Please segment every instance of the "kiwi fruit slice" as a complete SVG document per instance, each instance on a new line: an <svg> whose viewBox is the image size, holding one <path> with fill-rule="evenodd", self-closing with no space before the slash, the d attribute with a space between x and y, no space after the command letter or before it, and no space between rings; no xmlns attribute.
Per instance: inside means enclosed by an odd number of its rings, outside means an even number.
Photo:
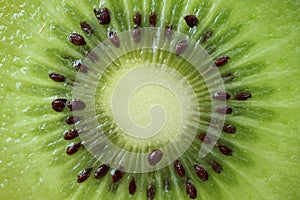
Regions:
<svg viewBox="0 0 300 200"><path fill-rule="evenodd" d="M299 119L299 56L299 2L295 0L281 1L232 1L194 0L188 1L99 1L89 0L85 1L9 2L1 0L1 24L0 28L1 38L0 64L1 116L0 199L7 199L299 199ZM140 76L133 76L141 72L158 79L171 86L181 86L175 91L166 89L166 85L156 84L145 85L134 90L128 105L132 122L146 126L151 118L151 106L158 103L166 111L167 121L160 132L152 137L137 137L119 126L121 122L114 119L116 115L110 105L116 88L124 92L124 79L132 73L134 83ZM200 47L210 59L196 67L192 64L200 51L191 51L192 47ZM155 43L151 48L138 48L115 57L122 49ZM130 157L130 162L117 166L130 154L143 155L143 160ZM98 146L105 138L120 151L109 151L107 144ZM157 45L173 45L170 50L156 48ZM162 149L169 144L178 144L169 151ZM178 134L174 131L183 124L186 129ZM88 126L95 118L98 126ZM203 154L199 155L201 147L207 147ZM218 84L223 85L222 90L215 90ZM91 107L95 108L92 117L89 112ZM137 172L142 165L146 170ZM106 68L96 67L106 63ZM111 157L109 161L100 156ZM212 134L210 130L215 130L217 134ZM127 39L121 36L128 34ZM146 62L148 69L143 67Z"/></svg>

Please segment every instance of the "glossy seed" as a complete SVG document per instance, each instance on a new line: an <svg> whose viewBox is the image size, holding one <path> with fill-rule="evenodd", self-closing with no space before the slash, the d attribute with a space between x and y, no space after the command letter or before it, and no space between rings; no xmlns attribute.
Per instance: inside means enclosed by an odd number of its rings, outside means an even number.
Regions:
<svg viewBox="0 0 300 200"><path fill-rule="evenodd" d="M157 17L156 13L154 12L152 12L149 18L149 23L151 27L154 27L156 25Z"/></svg>
<svg viewBox="0 0 300 200"><path fill-rule="evenodd" d="M185 51L188 46L188 41L185 39L184 39L180 41L179 42L176 46L176 50L175 51L176 55L180 55Z"/></svg>
<svg viewBox="0 0 300 200"><path fill-rule="evenodd" d="M133 17L133 21L136 26L140 26L142 21L142 17L141 13L137 12Z"/></svg>
<svg viewBox="0 0 300 200"><path fill-rule="evenodd" d="M156 188L154 184L152 183L150 187L147 189L147 194L146 192L147 196L147 200L153 200L155 196L156 190Z"/></svg>
<svg viewBox="0 0 300 200"><path fill-rule="evenodd" d="M165 31L164 34L165 38L170 38L170 36L171 36L173 31L171 30L173 30L173 26L172 25L168 25L165 27Z"/></svg>
<svg viewBox="0 0 300 200"><path fill-rule="evenodd" d="M252 97L251 93L240 93L236 95L235 98L237 100L247 100L247 99Z"/></svg>
<svg viewBox="0 0 300 200"><path fill-rule="evenodd" d="M82 30L89 35L93 32L93 28L86 22L84 22L86 21L80 22L80 25Z"/></svg>
<svg viewBox="0 0 300 200"><path fill-rule="evenodd" d="M88 71L88 67L83 64L81 60L75 60L73 63L73 67L77 68L75 69L83 73L87 73Z"/></svg>
<svg viewBox="0 0 300 200"><path fill-rule="evenodd" d="M139 43L141 39L141 31L139 27L135 27L132 32L132 36L134 41L137 43Z"/></svg>
<svg viewBox="0 0 300 200"><path fill-rule="evenodd" d="M220 92L215 92L213 96L214 99L222 101L228 100L231 96L228 92L222 91L218 91Z"/></svg>
<svg viewBox="0 0 300 200"><path fill-rule="evenodd" d="M94 174L94 176L96 179L100 179L104 177L108 172L110 168L108 165L103 164L101 165L97 168L97 169Z"/></svg>
<svg viewBox="0 0 300 200"><path fill-rule="evenodd" d="M189 198L194 199L197 197L197 191L195 187L193 186L191 182L187 181L186 184L186 192Z"/></svg>
<svg viewBox="0 0 300 200"><path fill-rule="evenodd" d="M184 177L185 175L185 169L181 162L179 160L175 160L174 163L174 168L177 173L180 177Z"/></svg>
<svg viewBox="0 0 300 200"><path fill-rule="evenodd" d="M101 25L107 25L109 24L111 20L110 13L109 9L105 8L103 8L98 10L94 9L94 13L96 17Z"/></svg>
<svg viewBox="0 0 300 200"><path fill-rule="evenodd" d="M199 139L203 142L207 144L210 144L211 143L211 139L204 133L200 133L198 136Z"/></svg>
<svg viewBox="0 0 300 200"><path fill-rule="evenodd" d="M223 131L227 133L235 133L236 132L236 128L232 125L228 124L225 123L222 128Z"/></svg>
<svg viewBox="0 0 300 200"><path fill-rule="evenodd" d="M153 151L148 155L148 161L150 165L154 166L162 159L163 155L163 153L159 150L157 149Z"/></svg>
<svg viewBox="0 0 300 200"><path fill-rule="evenodd" d="M207 181L208 179L208 174L207 170L203 167L199 165L194 165L194 168L195 172L199 178L203 181Z"/></svg>
<svg viewBox="0 0 300 200"><path fill-rule="evenodd" d="M233 110L231 110L233 109L228 106L221 106L217 108L216 111L221 114L231 114Z"/></svg>
<svg viewBox="0 0 300 200"><path fill-rule="evenodd" d="M81 183L88 179L92 170L92 168L88 168L83 170L78 174L77 181L79 183Z"/></svg>
<svg viewBox="0 0 300 200"><path fill-rule="evenodd" d="M80 100L76 99L72 99L74 100L69 101L68 106L69 110L72 111L77 111L85 109L86 106L84 102Z"/></svg>
<svg viewBox="0 0 300 200"><path fill-rule="evenodd" d="M78 46L82 46L86 45L86 43L84 37L79 34L75 33L73 33L69 35L69 39L73 44Z"/></svg>
<svg viewBox="0 0 300 200"><path fill-rule="evenodd" d="M222 145L218 145L218 147L221 153L227 156L232 156L232 150L231 149L227 147Z"/></svg>
<svg viewBox="0 0 300 200"><path fill-rule="evenodd" d="M120 169L115 170L115 171L112 177L112 183L117 183L120 179L121 181L121 179L123 176L123 171L124 171L123 167L118 168Z"/></svg>
<svg viewBox="0 0 300 200"><path fill-rule="evenodd" d="M204 32L201 37L200 40L201 43L205 43L208 39L212 37L213 32L210 30L208 30Z"/></svg>
<svg viewBox="0 0 300 200"><path fill-rule="evenodd" d="M62 112L64 109L66 105L67 99L62 98L58 98L58 99L53 100L52 105L53 110L57 111L58 112Z"/></svg>
<svg viewBox="0 0 300 200"><path fill-rule="evenodd" d="M134 178L132 178L129 184L129 188L128 189L130 194L133 195L135 194L137 186Z"/></svg>
<svg viewBox="0 0 300 200"><path fill-rule="evenodd" d="M71 155L75 153L80 149L81 143L71 143L67 148L66 154L67 153L69 155Z"/></svg>
<svg viewBox="0 0 300 200"><path fill-rule="evenodd" d="M230 58L229 56L223 56L219 58L215 61L215 65L218 67L223 66L228 63L228 62Z"/></svg>
<svg viewBox="0 0 300 200"><path fill-rule="evenodd" d="M209 163L213 170L214 172L215 170L215 172L220 174L223 170L222 166L217 162L214 160L210 160Z"/></svg>
<svg viewBox="0 0 300 200"><path fill-rule="evenodd" d="M192 15L186 15L184 18L188 26L192 28L193 27L197 26L199 22L196 16Z"/></svg>
<svg viewBox="0 0 300 200"><path fill-rule="evenodd" d="M68 116L65 120L66 123L70 125L73 124L74 124L81 120L81 117L77 116Z"/></svg>
<svg viewBox="0 0 300 200"><path fill-rule="evenodd" d="M90 60L93 62L95 62L99 60L98 56L93 52L88 52L86 55L89 59Z"/></svg>
<svg viewBox="0 0 300 200"><path fill-rule="evenodd" d="M79 135L79 131L75 129L70 129L72 130L69 130L65 133L64 138L66 140L71 140L75 138Z"/></svg>
<svg viewBox="0 0 300 200"><path fill-rule="evenodd" d="M120 42L119 38L116 34L116 32L109 32L109 38L110 40L116 47L120 47Z"/></svg>
<svg viewBox="0 0 300 200"><path fill-rule="evenodd" d="M57 82L64 82L65 81L65 77L63 75L56 73L52 72L54 73L50 73L49 76L51 79Z"/></svg>

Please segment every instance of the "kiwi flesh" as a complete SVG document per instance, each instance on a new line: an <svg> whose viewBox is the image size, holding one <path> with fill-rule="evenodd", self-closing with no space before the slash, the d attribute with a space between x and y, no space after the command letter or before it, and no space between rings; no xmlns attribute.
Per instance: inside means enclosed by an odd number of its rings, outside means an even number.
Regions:
<svg viewBox="0 0 300 200"><path fill-rule="evenodd" d="M274 0L266 2L254 1L249 2L200 0L176 2L146 1L142 3L131 1L105 1L67 2L53 1L45 3L16 1L12 4L1 0L2 9L1 14L4 24L1 28L1 48L0 76L3 81L1 85L1 125L2 147L0 163L1 177L0 186L0 199L7 199L132 199L299 199L299 138L297 134L299 130L299 69L295 67L299 60L299 18L298 13L299 3L295 1L284 1L280 5ZM180 32L199 42L209 52L222 76L226 90L215 94L214 98L226 99L229 107L219 110L227 115L220 139L211 153L201 160L198 156L198 145L210 142L205 131L198 134L190 148L171 164L159 170L147 173L126 173L126 169L110 167L98 161L86 150L75 130L75 125L66 123L66 118L74 115L71 111L75 104L79 110L86 108L81 101L72 99L72 92L77 73L90 73L82 64L85 57L96 58L89 52L94 46L110 37L117 41L112 32L119 33L133 29L138 36L140 28L148 26L159 27ZM95 13L99 13L103 8L107 8L110 15L110 20L99 21ZM151 148L150 160L154 165L159 162L160 152ZM196 16L198 23L192 22L190 27L184 18L186 15ZM57 111L53 110L51 103L59 98ZM71 141L64 139L66 133L72 139ZM79 122L81 116L74 116ZM125 142L117 138L113 141Z"/></svg>

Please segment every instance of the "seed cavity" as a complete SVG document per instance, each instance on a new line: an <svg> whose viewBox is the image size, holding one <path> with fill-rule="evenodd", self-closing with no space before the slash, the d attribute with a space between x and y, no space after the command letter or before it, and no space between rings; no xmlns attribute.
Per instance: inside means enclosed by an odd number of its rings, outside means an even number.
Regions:
<svg viewBox="0 0 300 200"><path fill-rule="evenodd" d="M231 95L227 92L223 91L218 91L220 92L215 92L213 96L213 98L217 100L224 101L230 99Z"/></svg>
<svg viewBox="0 0 300 200"><path fill-rule="evenodd" d="M64 109L66 105L67 99L62 98L58 98L58 99L53 100L52 105L52 109L58 112L62 112Z"/></svg>
<svg viewBox="0 0 300 200"><path fill-rule="evenodd" d="M77 152L80 148L82 144L80 143L71 143L67 148L66 154L67 153L69 155L71 155Z"/></svg>
<svg viewBox="0 0 300 200"><path fill-rule="evenodd" d="M123 167L119 167L121 168L116 169L112 177L112 183L117 183L120 179L121 181L121 179L123 176L123 171L124 171Z"/></svg>
<svg viewBox="0 0 300 200"><path fill-rule="evenodd" d="M81 46L85 46L86 44L84 37L77 33L73 33L69 35L69 39L74 45Z"/></svg>
<svg viewBox="0 0 300 200"><path fill-rule="evenodd" d="M49 76L51 79L57 82L64 82L66 79L64 76L58 73L52 72L54 73L50 73Z"/></svg>
<svg viewBox="0 0 300 200"><path fill-rule="evenodd" d="M188 26L192 28L193 27L197 26L199 22L199 21L196 16L192 15L186 15L184 18Z"/></svg>
<svg viewBox="0 0 300 200"><path fill-rule="evenodd" d="M227 133L235 133L236 132L236 128L232 125L228 124L225 123L223 126L222 130Z"/></svg>
<svg viewBox="0 0 300 200"><path fill-rule="evenodd" d="M81 22L80 23L81 29L86 33L89 35L92 34L93 30L93 28L85 21Z"/></svg>
<svg viewBox="0 0 300 200"><path fill-rule="evenodd" d="M174 168L177 173L180 177L184 177L185 175L185 169L181 162L179 160L175 160L174 163Z"/></svg>
<svg viewBox="0 0 300 200"><path fill-rule="evenodd" d="M186 192L189 198L194 199L197 197L197 191L193 184L191 182L187 181L186 182Z"/></svg>
<svg viewBox="0 0 300 200"><path fill-rule="evenodd" d="M79 183L81 183L88 179L92 170L92 168L88 168L83 170L78 174L77 181Z"/></svg>
<svg viewBox="0 0 300 200"><path fill-rule="evenodd" d="M153 184L152 182L150 187L148 187L147 191L146 195L147 193L147 199L149 200L153 200L155 196L156 190L156 186L155 188L154 182Z"/></svg>
<svg viewBox="0 0 300 200"><path fill-rule="evenodd" d="M194 165L194 168L195 172L199 178L203 181L207 181L208 179L208 174L207 170L203 167L199 165Z"/></svg>
<svg viewBox="0 0 300 200"><path fill-rule="evenodd" d="M137 12L133 17L133 21L136 26L140 26L142 21L142 16L140 12Z"/></svg>
<svg viewBox="0 0 300 200"><path fill-rule="evenodd" d="M227 147L222 145L218 145L218 147L221 153L227 156L232 156L232 150L231 149Z"/></svg>
<svg viewBox="0 0 300 200"><path fill-rule="evenodd" d="M188 46L188 41L185 39L184 39L180 41L179 42L176 46L176 50L175 51L176 55L180 55L185 51Z"/></svg>
<svg viewBox="0 0 300 200"><path fill-rule="evenodd" d="M83 64L81 60L75 60L73 63L73 67L77 68L75 69L83 73L87 73L88 71L88 67Z"/></svg>
<svg viewBox="0 0 300 200"><path fill-rule="evenodd" d="M116 34L116 32L109 32L109 35L108 33L110 41L117 47L120 47L120 42L119 38Z"/></svg>
<svg viewBox="0 0 300 200"><path fill-rule="evenodd" d="M252 97L251 93L240 93L236 95L235 98L237 100L247 100L247 99Z"/></svg>
<svg viewBox="0 0 300 200"><path fill-rule="evenodd" d="M77 111L85 109L86 106L84 102L80 100L76 99L72 99L74 100L69 101L68 106L69 110L72 111Z"/></svg>
<svg viewBox="0 0 300 200"><path fill-rule="evenodd" d="M110 168L108 165L103 164L101 165L97 168L97 169L94 174L94 176L96 179L100 179L104 177L108 172Z"/></svg>
<svg viewBox="0 0 300 200"><path fill-rule="evenodd" d="M132 36L134 41L137 43L139 43L141 40L141 31L139 27L135 27L132 32Z"/></svg>
<svg viewBox="0 0 300 200"><path fill-rule="evenodd" d="M225 66L223 65L227 64L230 58L229 56L223 56L219 58L215 61L215 65L218 67Z"/></svg>
<svg viewBox="0 0 300 200"><path fill-rule="evenodd" d="M132 178L129 184L129 188L128 189L130 194L133 195L135 194L137 186L134 178Z"/></svg>
<svg viewBox="0 0 300 200"><path fill-rule="evenodd" d="M163 152L157 149L155 150L153 150L148 156L148 161L151 166L155 166L162 158L163 156Z"/></svg>
<svg viewBox="0 0 300 200"><path fill-rule="evenodd" d="M156 25L157 17L156 13L154 12L152 12L149 18L149 23L151 27L154 27Z"/></svg>
<svg viewBox="0 0 300 200"><path fill-rule="evenodd" d="M201 44L202 43L206 43L205 42L212 37L213 33L211 30L206 30L202 35L200 39Z"/></svg>
<svg viewBox="0 0 300 200"><path fill-rule="evenodd" d="M165 177L163 181L164 191L166 192L170 191L171 187L171 184L169 178Z"/></svg>
<svg viewBox="0 0 300 200"><path fill-rule="evenodd" d="M78 136L80 131L79 131L75 129L70 129L72 130L69 130L65 133L64 138L66 140L71 140L77 137Z"/></svg>
<svg viewBox="0 0 300 200"><path fill-rule="evenodd" d="M231 107L227 106L221 106L217 108L216 111L221 114L231 114L233 110L232 109Z"/></svg>
<svg viewBox="0 0 300 200"><path fill-rule="evenodd" d="M168 25L165 27L165 31L164 34L165 38L170 38L173 32L172 29L173 31L173 26L172 25Z"/></svg>
<svg viewBox="0 0 300 200"><path fill-rule="evenodd" d="M79 116L68 116L65 120L66 123L70 125L73 124L74 124L80 121L81 119L81 117Z"/></svg>
<svg viewBox="0 0 300 200"><path fill-rule="evenodd" d="M97 9L99 10L94 9L94 13L96 17L101 25L108 25L110 22L111 21L110 12L108 8L104 8L100 9Z"/></svg>
<svg viewBox="0 0 300 200"><path fill-rule="evenodd" d="M211 139L204 133L200 133L198 136L199 139L203 142L207 144L210 144L211 143Z"/></svg>
<svg viewBox="0 0 300 200"><path fill-rule="evenodd" d="M213 170L214 171L219 174L223 171L223 169L221 165L217 162L214 160L209 160L209 162L208 162Z"/></svg>

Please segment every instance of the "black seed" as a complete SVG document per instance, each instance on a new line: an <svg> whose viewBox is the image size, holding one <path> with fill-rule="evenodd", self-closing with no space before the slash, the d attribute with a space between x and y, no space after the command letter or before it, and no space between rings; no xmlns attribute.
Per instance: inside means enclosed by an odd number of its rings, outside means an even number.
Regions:
<svg viewBox="0 0 300 200"><path fill-rule="evenodd" d="M110 168L108 165L102 164L102 165L98 167L94 174L94 176L96 179L100 179L104 177L108 172Z"/></svg>
<svg viewBox="0 0 300 200"><path fill-rule="evenodd" d="M180 177L184 177L185 175L185 169L181 162L179 160L175 160L174 163L174 168L177 173Z"/></svg>
<svg viewBox="0 0 300 200"><path fill-rule="evenodd" d="M230 58L229 56L223 56L219 58L215 61L215 65L218 67L223 66L227 63Z"/></svg>
<svg viewBox="0 0 300 200"><path fill-rule="evenodd" d="M75 60L73 63L73 67L74 67L79 71L83 73L87 73L88 71L88 67L83 64L81 60Z"/></svg>
<svg viewBox="0 0 300 200"><path fill-rule="evenodd" d="M184 18L188 26L192 28L192 27L197 26L199 22L196 16L192 15L186 15Z"/></svg>
<svg viewBox="0 0 300 200"><path fill-rule="evenodd" d="M69 110L72 111L76 111L85 109L86 105L85 104L83 101L76 99L72 99L74 100L69 101L68 106Z"/></svg>
<svg viewBox="0 0 300 200"><path fill-rule="evenodd" d="M209 160L209 163L213 170L217 173L221 173L223 170L222 166L217 162L214 160Z"/></svg>
<svg viewBox="0 0 300 200"><path fill-rule="evenodd" d="M112 43L117 47L120 47L120 42L118 37L115 32L109 32L109 38Z"/></svg>
<svg viewBox="0 0 300 200"><path fill-rule="evenodd" d="M208 30L204 32L201 37L200 40L201 43L205 43L208 39L212 37L212 33L213 34L211 30Z"/></svg>
<svg viewBox="0 0 300 200"><path fill-rule="evenodd" d="M185 39L184 39L180 41L179 42L176 46L176 50L175 51L176 55L180 55L181 54L185 51L188 46L188 41Z"/></svg>
<svg viewBox="0 0 300 200"><path fill-rule="evenodd" d="M98 10L94 9L94 11L95 15L101 25L107 25L109 24L111 20L110 13L109 9L105 8L103 8Z"/></svg>
<svg viewBox="0 0 300 200"><path fill-rule="evenodd" d="M155 196L156 190L156 188L154 184L152 183L150 187L147 189L147 194L146 192L147 196L147 200L153 200Z"/></svg>
<svg viewBox="0 0 300 200"><path fill-rule="evenodd" d="M150 165L155 166L162 158L163 154L164 153L157 149L153 151L148 155L148 161Z"/></svg>
<svg viewBox="0 0 300 200"><path fill-rule="evenodd" d="M228 106L221 106L217 108L216 111L221 114L231 114L232 112L232 108L231 108Z"/></svg>
<svg viewBox="0 0 300 200"><path fill-rule="evenodd" d="M154 12L152 12L149 18L149 23L151 27L154 27L156 25L157 17L156 13Z"/></svg>
<svg viewBox="0 0 300 200"><path fill-rule="evenodd" d="M63 75L56 73L52 72L54 73L50 73L49 76L51 79L57 82L64 82L65 81L65 77Z"/></svg>
<svg viewBox="0 0 300 200"><path fill-rule="evenodd" d="M141 13L137 12L133 17L133 21L136 26L140 26L142 21L142 17Z"/></svg>
<svg viewBox="0 0 300 200"><path fill-rule="evenodd" d="M207 144L210 144L211 143L211 139L204 133L200 133L198 136L199 139L203 142Z"/></svg>
<svg viewBox="0 0 300 200"><path fill-rule="evenodd" d="M71 143L67 148L66 154L67 153L69 155L71 155L77 152L79 149L81 145L81 143Z"/></svg>
<svg viewBox="0 0 300 200"><path fill-rule="evenodd" d="M84 21L85 22L82 22L80 23L81 29L85 32L90 35L93 31L93 29L88 23Z"/></svg>
<svg viewBox="0 0 300 200"><path fill-rule="evenodd" d="M171 188L171 184L169 178L165 177L167 178L164 178L163 183L164 187L164 191L166 192L170 190Z"/></svg>
<svg viewBox="0 0 300 200"><path fill-rule="evenodd" d="M78 136L80 131L79 131L75 129L70 129L72 130L69 130L65 133L64 138L66 140L71 140L77 137Z"/></svg>
<svg viewBox="0 0 300 200"><path fill-rule="evenodd" d="M227 147L222 145L218 145L218 147L221 153L227 156L232 156L232 150L231 149Z"/></svg>
<svg viewBox="0 0 300 200"><path fill-rule="evenodd" d="M124 171L123 167L118 168L120 169L115 170L115 171L112 177L112 183L117 183L123 176L123 171Z"/></svg>
<svg viewBox="0 0 300 200"><path fill-rule="evenodd" d="M189 198L194 199L197 197L197 191L195 187L194 186L193 184L188 181L186 183L186 192L189 197Z"/></svg>
<svg viewBox="0 0 300 200"><path fill-rule="evenodd" d="M83 37L84 36L80 36L82 35L75 33L73 33L69 35L69 39L73 44L78 46L82 46L86 45L86 43Z"/></svg>
<svg viewBox="0 0 300 200"><path fill-rule="evenodd" d="M207 170L203 167L199 165L194 165L194 168L197 175L202 181L207 181L208 179L208 174Z"/></svg>
<svg viewBox="0 0 300 200"><path fill-rule="evenodd" d="M54 100L53 99L52 106L53 110L57 111L58 112L62 112L64 109L66 105L67 99L59 98Z"/></svg>
<svg viewBox="0 0 300 200"><path fill-rule="evenodd" d="M240 93L236 95L235 98L237 100L247 100L247 99L252 97L251 93Z"/></svg>
<svg viewBox="0 0 300 200"><path fill-rule="evenodd" d="M77 116L68 116L65 120L67 124L71 124L69 125L74 124L81 120L81 117Z"/></svg>
<svg viewBox="0 0 300 200"><path fill-rule="evenodd" d="M223 131L227 133L235 133L236 132L236 128L232 125L228 124L224 124L222 128Z"/></svg>
<svg viewBox="0 0 300 200"><path fill-rule="evenodd" d="M228 92L220 91L215 93L214 92L213 98L217 100L223 101L228 100L231 96Z"/></svg>
<svg viewBox="0 0 300 200"><path fill-rule="evenodd" d="M88 52L90 53L86 53L88 54L86 55L89 59L90 60L93 62L95 62L99 60L96 54L92 52Z"/></svg>
<svg viewBox="0 0 300 200"><path fill-rule="evenodd" d="M137 186L136 185L135 179L133 178L132 178L129 184L129 188L128 189L130 194L133 195L135 194Z"/></svg>
<svg viewBox="0 0 300 200"><path fill-rule="evenodd" d="M172 34L173 26L172 25L168 25L165 27L165 31L164 34L165 38L170 38L170 37Z"/></svg>
<svg viewBox="0 0 300 200"><path fill-rule="evenodd" d="M141 39L141 31L139 27L135 27L132 32L133 40L137 43L139 43Z"/></svg>
<svg viewBox="0 0 300 200"><path fill-rule="evenodd" d="M89 177L92 170L92 168L88 168L83 170L78 174L77 181L79 183L81 183L88 179L88 177Z"/></svg>

